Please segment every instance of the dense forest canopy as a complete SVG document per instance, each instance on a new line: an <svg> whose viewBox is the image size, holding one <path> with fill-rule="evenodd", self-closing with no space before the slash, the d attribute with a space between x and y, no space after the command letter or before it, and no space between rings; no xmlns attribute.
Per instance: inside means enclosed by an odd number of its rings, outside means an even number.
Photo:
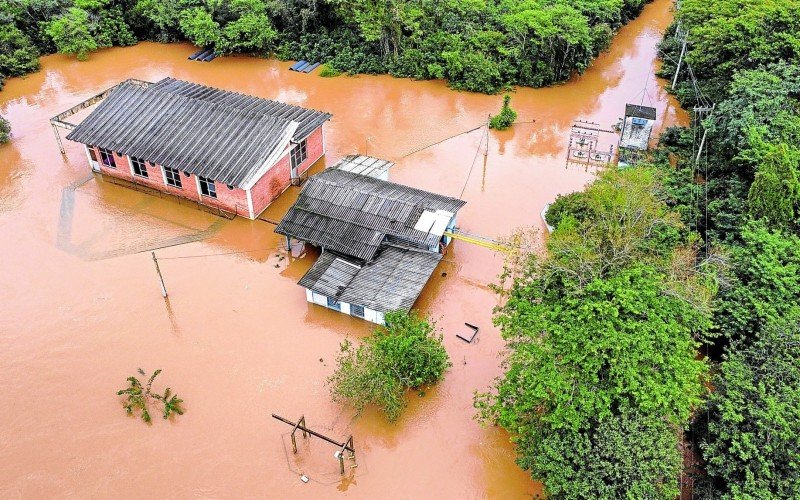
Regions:
<svg viewBox="0 0 800 500"><path fill-rule="evenodd" d="M476 401L482 416L509 429L517 445L518 462L544 484L552 498L676 498L682 465L678 449L692 448L700 459L699 468L683 470L683 477L693 477L695 498L797 498L800 493L800 362L800 48L800 0L683 0L675 17L687 39L685 61L675 93L687 109L714 106L688 127L667 129L647 165L637 165L632 172L602 174L585 192L560 197L548 211L548 222L556 227L543 259L532 258L504 276L514 276L495 318L509 344L505 374ZM661 44L662 76L673 77L683 42L672 25Z"/></svg>
<svg viewBox="0 0 800 500"><path fill-rule="evenodd" d="M476 400L483 418L497 422L513 433L519 456L518 462L544 483L549 496L560 498L675 498L681 462L678 449L681 429L704 397L707 365L696 354L711 325L708 303L714 284L695 266L696 252L694 237L666 204L658 170L642 167L623 171L607 170L584 192L560 199L555 206L559 221L547 244L547 256L541 259L532 254L507 276L516 276L503 293L505 301L495 317L510 348L505 372L493 389Z"/></svg>
<svg viewBox="0 0 800 500"><path fill-rule="evenodd" d="M171 41L184 40L224 53L276 54L287 59L303 59L325 62L332 70L355 73L384 73L421 79L444 78L455 88L494 93L509 85L541 86L561 81L587 68L595 56L609 45L613 32L641 11L645 0L182 0L0 0L0 18L5 28L0 36L0 78L19 75L36 69L38 55L57 51L85 58L96 49L117 45L130 45L139 40Z"/></svg>

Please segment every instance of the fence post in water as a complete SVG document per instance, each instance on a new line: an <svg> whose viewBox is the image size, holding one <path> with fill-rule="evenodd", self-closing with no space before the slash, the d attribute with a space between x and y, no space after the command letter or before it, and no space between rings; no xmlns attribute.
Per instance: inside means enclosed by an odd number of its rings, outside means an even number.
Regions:
<svg viewBox="0 0 800 500"><path fill-rule="evenodd" d="M164 282L155 253L151 252L153 260L155 264L156 269L159 279L163 297L166 298L168 294L167 293Z"/></svg>

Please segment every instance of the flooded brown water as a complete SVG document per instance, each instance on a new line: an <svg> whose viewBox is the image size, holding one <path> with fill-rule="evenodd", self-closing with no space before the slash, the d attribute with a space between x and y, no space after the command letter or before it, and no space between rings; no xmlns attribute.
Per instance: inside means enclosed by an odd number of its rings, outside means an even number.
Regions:
<svg viewBox="0 0 800 500"><path fill-rule="evenodd" d="M0 386L5 406L0 421L0 498L100 497L333 497L341 494L369 498L526 498L542 491L516 464L506 432L473 421L472 392L485 389L498 374L503 343L490 321L496 298L487 286L499 272L502 260L489 250L457 241L416 305L439 321L453 365L443 383L423 396L411 395L409 408L399 422L390 425L374 411L353 420L353 411L331 402L323 381L331 372L340 341L368 334L371 325L307 303L296 282L314 258L282 259L279 240L269 223L222 219L181 204L120 187L91 176L81 146L66 142L67 156L61 157L47 119L127 77L153 81L170 76L333 112L326 134L328 164L349 153L361 152L398 161L391 173L393 181L464 198L468 203L458 216L462 229L494 238L523 225L543 226L539 213L557 194L582 189L593 173L564 164L571 120L592 120L608 128L622 115L626 101L639 102L644 86L660 114L657 128L687 119L654 78L657 42L671 18L669 0L657 0L617 35L611 48L582 76L552 89L518 89L511 102L523 122L504 133L491 132L486 166L480 155L466 184L482 133L476 130L406 157L412 151L478 125L499 108L501 97L452 92L441 82L417 82L380 76L326 78L287 71L288 63L242 57L222 58L210 63L187 62L192 46L147 44L101 51L82 63L57 55L42 58L42 70L24 79L11 79L0 94L0 112L13 123L14 140L0 149L0 251L4 259L0 290ZM151 427L126 416L115 393L137 369L163 368L157 387L171 386L185 401L187 413L173 422L156 419ZM294 419L304 414L309 425L338 439L353 434L360 465L341 478L331 445L312 439L296 458L287 453L289 427L269 417L272 412ZM149 249L158 249L170 302L162 299ZM297 195L294 187L267 210L266 217L278 220ZM480 326L479 342L469 345L454 337L467 321ZM299 481L300 471L311 478L308 484Z"/></svg>

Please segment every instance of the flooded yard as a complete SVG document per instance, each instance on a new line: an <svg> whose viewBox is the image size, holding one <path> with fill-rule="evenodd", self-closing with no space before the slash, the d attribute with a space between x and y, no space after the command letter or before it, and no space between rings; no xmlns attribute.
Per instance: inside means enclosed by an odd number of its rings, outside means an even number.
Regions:
<svg viewBox="0 0 800 500"><path fill-rule="evenodd" d="M656 130L688 119L654 76L657 42L671 19L670 0L656 0L615 37L612 47L583 75L552 89L518 89L511 100L521 122L505 132L490 132L486 162L479 147L485 130L471 131L500 109L502 97L454 92L441 82L419 82L382 76L324 78L288 71L289 63L245 57L224 57L205 64L186 60L193 46L146 43L101 51L84 63L59 55L43 57L39 73L9 80L0 95L0 112L12 123L14 139L0 149L0 252L6 262L0 284L0 383L6 405L0 420L0 498L92 497L329 497L342 493L357 497L529 498L542 488L517 466L507 432L475 422L471 398L499 375L503 342L490 321L497 299L488 286L501 270L502 258L488 249L456 240L416 305L439 323L453 365L440 385L421 397L411 393L409 408L394 425L374 411L354 419L352 410L332 403L323 381L331 374L341 341L368 335L373 325L306 302L304 291L296 283L317 257L313 250L298 258L285 258L284 241L269 222L219 218L171 198L141 193L92 176L82 145L65 141L66 154L61 156L48 120L51 116L129 77L153 81L169 76L330 112L334 117L326 126L327 155L314 168L315 172L354 152L394 160L390 180L467 200L458 218L460 229L493 239L521 226L544 227L539 212L559 194L582 189L594 172L565 163L572 120L592 120L608 130L619 120L628 101L658 109ZM116 392L137 369L163 369L158 387L169 386L185 400L186 413L173 422L156 419L151 427L125 415ZM333 446L313 438L293 457L286 425L269 417L272 412L294 420L304 415L309 426L338 440L353 435L360 465L340 477ZM292 187L261 216L278 221L300 192ZM162 299L150 251L157 252L169 297ZM463 343L464 321L481 327L475 344Z"/></svg>

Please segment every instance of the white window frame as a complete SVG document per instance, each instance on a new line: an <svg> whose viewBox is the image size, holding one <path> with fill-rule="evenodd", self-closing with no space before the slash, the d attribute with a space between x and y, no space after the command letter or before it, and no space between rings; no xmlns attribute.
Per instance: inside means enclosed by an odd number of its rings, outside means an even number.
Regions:
<svg viewBox="0 0 800 500"><path fill-rule="evenodd" d="M342 302L333 297L327 296L326 297L326 306L330 309L335 310L341 312L342 308Z"/></svg>
<svg viewBox="0 0 800 500"><path fill-rule="evenodd" d="M92 158L92 153L96 153L93 147L88 145L84 145L85 147L87 158L91 167L95 171L100 171L99 162Z"/></svg>
<svg viewBox="0 0 800 500"><path fill-rule="evenodd" d="M298 169L308 158L307 141L307 137L294 146L290 151L290 164L293 169ZM299 161L297 161L297 156L301 157Z"/></svg>
<svg viewBox="0 0 800 500"><path fill-rule="evenodd" d="M115 155L114 151L109 149L105 148L98 147L98 151L100 155L100 164L105 167L115 169L117 168ZM113 164L111 165L106 164L104 160L104 154L108 157L109 153Z"/></svg>
<svg viewBox="0 0 800 500"><path fill-rule="evenodd" d="M139 158L135 158L127 154L130 168L132 175L142 178L149 178L149 173L147 169L147 161ZM144 175L137 174L134 167L134 161L141 162L143 171L144 171Z"/></svg>
<svg viewBox="0 0 800 500"><path fill-rule="evenodd" d="M352 316L363 319L365 318L366 308L362 306L355 304L351 304L350 307L350 312L351 316ZM359 315L355 313L355 308L360 308L361 310L361 315Z"/></svg>
<svg viewBox="0 0 800 500"><path fill-rule="evenodd" d="M202 196L211 198L218 199L215 180L198 175L197 176L197 181L198 193ZM211 194L204 194L202 187L203 183L207 184L206 185L206 190ZM208 189L210 185L211 189Z"/></svg>
<svg viewBox="0 0 800 500"><path fill-rule="evenodd" d="M180 177L180 172L178 169L168 167L161 165L161 170L165 185L171 187L179 189L183 189L182 184L182 180ZM167 181L166 170L168 168L170 168L171 173L174 170L176 173L180 186L178 186L171 184Z"/></svg>

